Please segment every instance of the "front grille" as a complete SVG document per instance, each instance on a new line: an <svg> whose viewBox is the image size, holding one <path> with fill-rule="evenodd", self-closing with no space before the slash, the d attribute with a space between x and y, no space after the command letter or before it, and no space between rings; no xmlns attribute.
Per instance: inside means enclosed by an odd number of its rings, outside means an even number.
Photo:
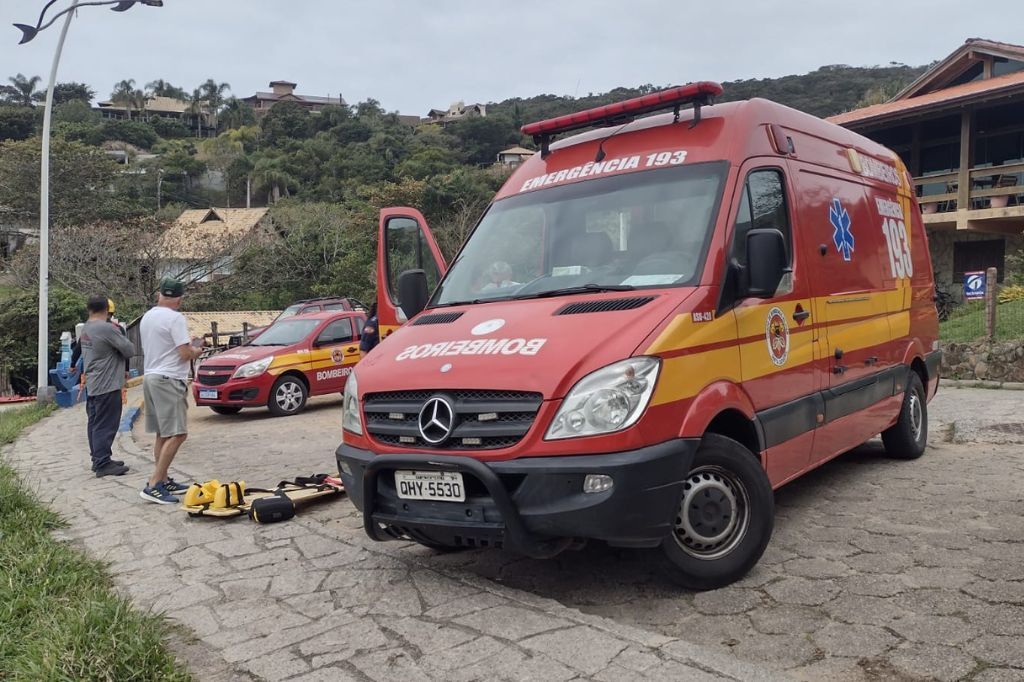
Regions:
<svg viewBox="0 0 1024 682"><path fill-rule="evenodd" d="M612 299L596 300L568 304L555 312L555 316L601 312L630 310L641 307L654 300L655 297L639 297Z"/></svg>
<svg viewBox="0 0 1024 682"><path fill-rule="evenodd" d="M213 375L205 375L201 373L196 378L199 384L209 386L218 386L227 382L230 378L231 374Z"/></svg>
<svg viewBox="0 0 1024 682"><path fill-rule="evenodd" d="M217 365L204 365L199 368L199 372L206 372L210 371L217 372L232 372L236 369L234 365L227 365L223 366Z"/></svg>
<svg viewBox="0 0 1024 682"><path fill-rule="evenodd" d="M480 389L476 390L439 390L403 391L369 394L365 397L363 406L368 434L382 444L398 447L461 450L499 449L514 446L527 434L543 400L540 393ZM423 439L419 431L418 416L424 403L433 396L443 396L452 403L455 418L451 433L447 440L437 445L432 445Z"/></svg>

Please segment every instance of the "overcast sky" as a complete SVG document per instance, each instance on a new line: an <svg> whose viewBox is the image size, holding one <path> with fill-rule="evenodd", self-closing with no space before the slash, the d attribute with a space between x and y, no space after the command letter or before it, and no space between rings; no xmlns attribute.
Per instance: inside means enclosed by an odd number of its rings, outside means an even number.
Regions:
<svg viewBox="0 0 1024 682"><path fill-rule="evenodd" d="M233 94L242 98L278 79L298 82L298 94L343 96L350 104L373 96L389 111L423 115L432 107L446 107L451 101L484 102L545 93L573 95L647 83L676 84L696 80L730 80L804 73L826 64L875 65L893 61L916 65L941 59L971 36L1024 44L1024 0L997 0L973 4L965 0L863 0L831 1L761 0L692 2L687 0L462 0L165 0L162 9L139 6L119 15L103 7L84 7L72 23L57 80L87 82L105 99L117 81L132 77L140 86L159 77L190 90L209 77L231 85ZM27 45L16 45L21 35L10 23L34 23L45 0L0 0L0 83L17 72L47 77L59 32L59 22ZM54 9L68 6L71 0L59 0Z"/></svg>

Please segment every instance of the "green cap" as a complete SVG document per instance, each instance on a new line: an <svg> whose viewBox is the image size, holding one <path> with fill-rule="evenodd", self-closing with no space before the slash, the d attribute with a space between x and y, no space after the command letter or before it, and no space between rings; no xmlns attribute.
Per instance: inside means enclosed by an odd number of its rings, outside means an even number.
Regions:
<svg viewBox="0 0 1024 682"><path fill-rule="evenodd" d="M161 295L170 298L177 298L182 296L185 289L184 285L181 281L171 278L165 278L161 281L160 288Z"/></svg>

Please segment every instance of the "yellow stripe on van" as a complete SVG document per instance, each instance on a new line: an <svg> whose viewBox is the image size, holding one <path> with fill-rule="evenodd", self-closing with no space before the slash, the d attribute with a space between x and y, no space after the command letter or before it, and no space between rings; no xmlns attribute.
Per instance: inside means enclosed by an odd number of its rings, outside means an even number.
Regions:
<svg viewBox="0 0 1024 682"><path fill-rule="evenodd" d="M693 314L688 312L675 317L660 335L646 350L645 354L657 354L663 352L732 341L737 338L735 325L732 315L707 322L693 322Z"/></svg>
<svg viewBox="0 0 1024 682"><path fill-rule="evenodd" d="M737 348L734 346L665 360L662 369L657 388L652 398L652 404L657 405L676 401L693 396L701 389L714 381L723 380L734 382L740 382L740 369Z"/></svg>

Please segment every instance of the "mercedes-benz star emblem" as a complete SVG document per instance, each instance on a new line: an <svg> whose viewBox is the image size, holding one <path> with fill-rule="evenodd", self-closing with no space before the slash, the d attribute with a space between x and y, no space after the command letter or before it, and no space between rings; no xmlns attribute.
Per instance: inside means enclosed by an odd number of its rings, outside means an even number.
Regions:
<svg viewBox="0 0 1024 682"><path fill-rule="evenodd" d="M438 445L444 442L450 435L454 425L454 411L449 401L442 397L435 396L425 402L418 415L418 424L421 437L428 443L432 445Z"/></svg>

